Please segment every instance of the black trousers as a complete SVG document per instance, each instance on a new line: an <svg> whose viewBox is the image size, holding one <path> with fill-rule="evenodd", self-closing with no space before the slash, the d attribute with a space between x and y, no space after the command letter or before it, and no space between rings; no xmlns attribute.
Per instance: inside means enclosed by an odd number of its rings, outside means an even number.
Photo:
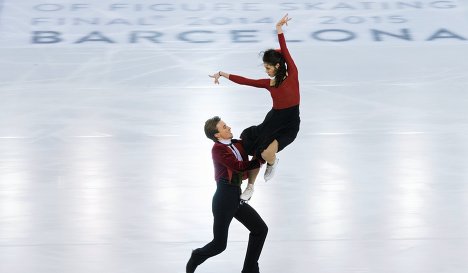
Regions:
<svg viewBox="0 0 468 273"><path fill-rule="evenodd" d="M197 265L199 265L209 258L221 253L226 249L227 243L229 226L234 217L250 231L248 245L243 268L242 273L259 273L258 261L268 232L268 227L259 215L249 204L245 203L241 204L240 201L241 188L238 186L231 185L221 181L217 183L217 189L213 197L212 206L212 210L214 218L213 231L214 239L202 248L195 249L192 253L191 260Z"/></svg>

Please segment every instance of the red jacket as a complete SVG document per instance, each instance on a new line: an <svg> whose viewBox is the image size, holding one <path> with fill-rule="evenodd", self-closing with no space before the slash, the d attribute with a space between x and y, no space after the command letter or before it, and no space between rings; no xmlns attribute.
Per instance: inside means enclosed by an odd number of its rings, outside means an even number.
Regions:
<svg viewBox="0 0 468 273"><path fill-rule="evenodd" d="M230 181L234 174L241 174L243 180L248 178L248 170L260 168L262 162L258 159L256 159L249 161L248 156L243 147L241 140L232 139L232 143L239 151L242 157L243 161L238 161L231 148L227 145L219 142L215 142L212 148L212 155L214 167L215 180L218 181L222 178Z"/></svg>

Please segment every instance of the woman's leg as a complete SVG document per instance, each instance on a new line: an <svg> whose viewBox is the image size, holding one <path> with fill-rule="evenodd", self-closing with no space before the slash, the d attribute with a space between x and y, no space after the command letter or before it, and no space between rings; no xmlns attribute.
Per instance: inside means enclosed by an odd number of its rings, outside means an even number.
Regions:
<svg viewBox="0 0 468 273"><path fill-rule="evenodd" d="M251 169L248 173L248 183L246 188L243 192L240 197L242 200L246 201L250 200L253 194L254 190L254 184L257 176L260 170L260 168L252 170Z"/></svg>
<svg viewBox="0 0 468 273"><path fill-rule="evenodd" d="M264 176L264 180L267 181L271 179L274 175L275 169L277 166L278 160L276 156L277 151L278 153L279 142L275 139L262 153L262 158L268 163L265 172Z"/></svg>
<svg viewBox="0 0 468 273"><path fill-rule="evenodd" d="M276 158L276 154L278 151L279 142L275 139L269 145L262 153L261 155L264 160L267 161L268 164L273 165L275 162Z"/></svg>
<svg viewBox="0 0 468 273"><path fill-rule="evenodd" d="M260 170L260 168L252 170L250 170L248 176L248 184L252 184L252 186L255 182L257 176Z"/></svg>

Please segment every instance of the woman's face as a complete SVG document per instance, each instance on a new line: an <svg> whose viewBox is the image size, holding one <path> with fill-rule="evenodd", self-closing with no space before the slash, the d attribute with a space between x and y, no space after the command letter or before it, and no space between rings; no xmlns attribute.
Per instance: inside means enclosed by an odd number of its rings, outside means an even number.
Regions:
<svg viewBox="0 0 468 273"><path fill-rule="evenodd" d="M268 63L264 63L265 71L268 75L270 77L275 77L277 72L278 67L279 69L279 64L273 65Z"/></svg>

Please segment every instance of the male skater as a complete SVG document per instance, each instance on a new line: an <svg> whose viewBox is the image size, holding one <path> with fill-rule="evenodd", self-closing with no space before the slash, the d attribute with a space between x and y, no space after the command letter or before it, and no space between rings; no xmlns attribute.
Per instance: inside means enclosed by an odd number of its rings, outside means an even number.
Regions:
<svg viewBox="0 0 468 273"><path fill-rule="evenodd" d="M242 273L259 273L258 261L268 232L268 227L256 211L248 204L240 199L241 190L240 186L243 180L257 174L260 167L264 162L258 159L248 160L248 156L243 148L241 140L232 139L233 135L230 127L217 116L206 121L204 129L206 136L215 142L212 149L212 155L215 173L215 179L217 183L217 189L214 195L212 203L212 210L214 218L213 231L214 239L204 247L193 250L190 258L186 266L186 273L195 273L195 269L207 259L221 253L226 249L228 236L228 230L232 219L235 218L245 226L250 232L247 250L244 262Z"/></svg>

